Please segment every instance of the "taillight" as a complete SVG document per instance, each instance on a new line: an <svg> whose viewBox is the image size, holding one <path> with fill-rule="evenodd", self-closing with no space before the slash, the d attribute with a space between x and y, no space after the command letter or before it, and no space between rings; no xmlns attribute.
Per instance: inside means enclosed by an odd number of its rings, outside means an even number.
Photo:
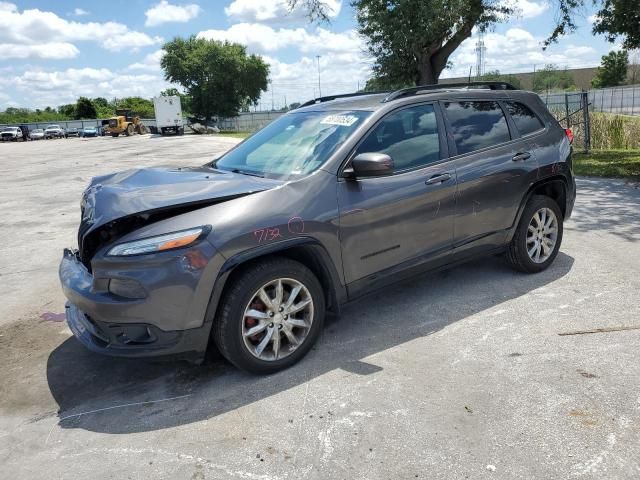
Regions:
<svg viewBox="0 0 640 480"><path fill-rule="evenodd" d="M574 135L571 129L566 127L565 132L570 144L572 144L574 140Z"/></svg>

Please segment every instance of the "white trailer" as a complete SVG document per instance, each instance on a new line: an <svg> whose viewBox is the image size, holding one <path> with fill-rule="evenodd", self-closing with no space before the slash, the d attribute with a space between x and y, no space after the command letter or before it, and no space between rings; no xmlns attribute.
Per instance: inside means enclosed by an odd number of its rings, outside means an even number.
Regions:
<svg viewBox="0 0 640 480"><path fill-rule="evenodd" d="M155 113L156 125L158 131L162 136L169 132L173 132L175 134L184 135L184 128L180 98L177 96L161 96L152 98L153 100Z"/></svg>

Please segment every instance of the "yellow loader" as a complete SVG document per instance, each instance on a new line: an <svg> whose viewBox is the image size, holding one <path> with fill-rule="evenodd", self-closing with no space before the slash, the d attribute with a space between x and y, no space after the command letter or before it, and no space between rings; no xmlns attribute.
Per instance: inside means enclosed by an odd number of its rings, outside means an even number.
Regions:
<svg viewBox="0 0 640 480"><path fill-rule="evenodd" d="M135 134L133 133L144 134L148 133L148 129L142 122L138 116L133 116L131 110L127 109L118 109L116 112L116 116L109 118L108 125L105 125L105 131L113 137L117 137L121 134L128 136Z"/></svg>

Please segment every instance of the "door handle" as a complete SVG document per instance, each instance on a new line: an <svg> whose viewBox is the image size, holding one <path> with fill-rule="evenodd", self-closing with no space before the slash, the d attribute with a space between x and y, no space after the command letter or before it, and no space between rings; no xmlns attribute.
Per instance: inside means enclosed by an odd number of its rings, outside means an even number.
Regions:
<svg viewBox="0 0 640 480"><path fill-rule="evenodd" d="M528 152L520 152L516 154L512 157L513 162L514 161L523 161L529 159L531 156L532 155Z"/></svg>
<svg viewBox="0 0 640 480"><path fill-rule="evenodd" d="M438 174L434 175L427 180L425 182L426 185L430 185L439 184L447 181L451 179L451 175L448 173L444 173L442 174Z"/></svg>

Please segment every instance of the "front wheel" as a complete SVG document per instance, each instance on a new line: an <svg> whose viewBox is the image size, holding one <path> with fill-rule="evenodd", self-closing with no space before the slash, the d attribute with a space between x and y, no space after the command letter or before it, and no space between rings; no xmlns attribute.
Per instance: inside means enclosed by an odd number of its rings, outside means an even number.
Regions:
<svg viewBox="0 0 640 480"><path fill-rule="evenodd" d="M325 313L325 301L323 289L315 275L305 266L295 261L283 258L262 261L240 271L233 279L219 306L212 333L213 340L223 356L240 369L253 373L262 374L272 373L287 368L301 359L318 339L323 325Z"/></svg>
<svg viewBox="0 0 640 480"><path fill-rule="evenodd" d="M563 215L556 202L548 196L534 195L529 200L525 208L513 238L507 250L507 259L516 269L529 273L535 273L546 269L554 260L558 253L563 238Z"/></svg>

